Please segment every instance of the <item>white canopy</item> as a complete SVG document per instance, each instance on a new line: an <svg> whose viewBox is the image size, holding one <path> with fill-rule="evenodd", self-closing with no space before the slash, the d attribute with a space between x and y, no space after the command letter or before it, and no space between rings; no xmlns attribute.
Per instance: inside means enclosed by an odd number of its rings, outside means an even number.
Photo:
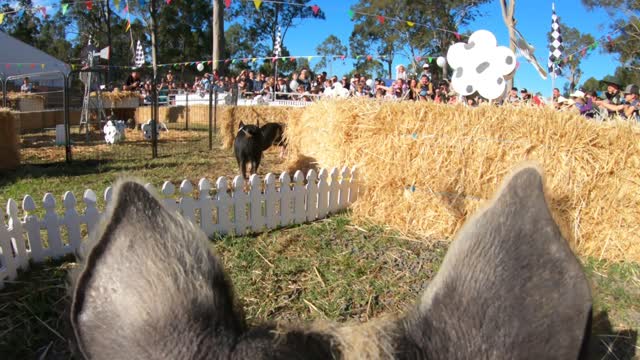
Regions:
<svg viewBox="0 0 640 360"><path fill-rule="evenodd" d="M31 80L42 86L50 86L63 87L63 80L61 75L56 75L55 72L61 72L68 76L70 69L69 65L46 53L15 38L1 31L0 32L0 76L7 78L13 76L26 75L30 75ZM21 80L16 81L21 83Z"/></svg>

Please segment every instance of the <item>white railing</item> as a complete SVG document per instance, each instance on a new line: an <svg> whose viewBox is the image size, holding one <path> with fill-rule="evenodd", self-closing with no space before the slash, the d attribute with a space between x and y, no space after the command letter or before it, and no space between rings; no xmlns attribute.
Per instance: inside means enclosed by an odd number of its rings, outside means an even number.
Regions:
<svg viewBox="0 0 640 360"><path fill-rule="evenodd" d="M246 185L242 176L235 176L230 190L226 176L218 178L214 187L205 177L198 182L198 195L194 197L194 185L186 179L179 186L179 199L175 198L175 186L167 181L162 185L161 197L164 204L201 228L208 237L214 234L247 234L294 224L299 224L324 218L329 214L344 210L357 199L359 190L357 171L344 167L341 171L335 167L330 172L324 169L318 173L311 169L306 177L298 170L292 180L287 173L282 173L278 180L274 174L267 174L263 181L258 175L252 175ZM75 252L103 216L97 206L98 198L93 190L85 190L82 200L85 205L83 211L77 209L78 201L72 192L66 192L62 199L63 215L56 213L56 199L51 193L45 194L42 203L44 214L41 219L36 215L37 207L32 195L25 196L22 202L23 217L19 215L18 204L10 198L7 205L7 224L4 215L0 215L0 289L6 281L16 279L18 269L27 269L30 261L41 262L48 258L56 258ZM105 208L111 198L112 190L110 186L104 193ZM146 184L146 188L154 192L152 184Z"/></svg>

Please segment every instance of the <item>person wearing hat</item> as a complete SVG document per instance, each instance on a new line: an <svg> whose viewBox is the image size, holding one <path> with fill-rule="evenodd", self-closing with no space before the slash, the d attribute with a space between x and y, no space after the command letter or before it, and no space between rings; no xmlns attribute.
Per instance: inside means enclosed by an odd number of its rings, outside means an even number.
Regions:
<svg viewBox="0 0 640 360"><path fill-rule="evenodd" d="M520 95L523 103L528 104L530 103L531 99L531 95L526 88L522 88L520 91Z"/></svg>
<svg viewBox="0 0 640 360"><path fill-rule="evenodd" d="M423 69L422 74L421 72L420 77L421 79L423 75L426 75L429 79L430 81L431 77L431 74L429 70L429 65L428 63L424 63L422 67Z"/></svg>
<svg viewBox="0 0 640 360"><path fill-rule="evenodd" d="M629 119L633 118L638 119L638 109L640 108L639 101L639 86L631 84L625 88L624 95L624 103L617 105L611 104L604 101L597 101L596 104L606 109L610 112L616 113L620 115Z"/></svg>
<svg viewBox="0 0 640 360"><path fill-rule="evenodd" d="M568 99L561 95L560 95L557 100L558 108L559 111L568 111L575 108L573 105L576 103L571 99Z"/></svg>
<svg viewBox="0 0 640 360"><path fill-rule="evenodd" d="M520 100L520 98L518 95L518 89L517 87L513 87L510 91L508 96L506 100L506 103L515 105L519 104Z"/></svg>
<svg viewBox="0 0 640 360"><path fill-rule="evenodd" d="M594 112L593 103L590 97L588 99L584 91L579 90L569 95L575 102L575 106L583 117L592 118L594 117Z"/></svg>
<svg viewBox="0 0 640 360"><path fill-rule="evenodd" d="M622 104L623 100L623 96L620 90L622 87L621 82L612 76L606 76L601 82L607 85L607 90L605 94L606 100L604 100L604 103L617 106ZM607 108L610 116L617 114L615 111L610 110Z"/></svg>

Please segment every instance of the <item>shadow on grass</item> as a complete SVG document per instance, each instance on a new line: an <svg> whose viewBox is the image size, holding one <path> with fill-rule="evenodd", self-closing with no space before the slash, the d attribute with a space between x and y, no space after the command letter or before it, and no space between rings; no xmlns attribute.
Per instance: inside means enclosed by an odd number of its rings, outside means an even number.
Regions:
<svg viewBox="0 0 640 360"><path fill-rule="evenodd" d="M638 340L638 330L634 329L614 330L606 311L602 311L593 316L592 327L592 332L589 343L587 360L630 360L635 358L636 352L636 344Z"/></svg>

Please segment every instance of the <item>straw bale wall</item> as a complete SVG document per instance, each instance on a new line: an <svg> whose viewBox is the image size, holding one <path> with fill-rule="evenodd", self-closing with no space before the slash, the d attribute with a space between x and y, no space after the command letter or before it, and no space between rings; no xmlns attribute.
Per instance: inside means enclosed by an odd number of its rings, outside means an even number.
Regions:
<svg viewBox="0 0 640 360"><path fill-rule="evenodd" d="M228 150L232 148L234 139L237 132L239 122L242 121L247 124L263 124L269 122L275 122L288 123L293 119L297 119L301 116L303 109L294 107L245 106L219 106L217 109L217 118L216 125L219 130L222 142L222 149ZM186 120L186 108L183 106L159 107L159 120L167 124L176 123L184 123ZM189 106L189 116L190 126L201 126L208 123L209 115L209 110L208 106ZM138 124L143 123L151 119L151 106L147 107L141 107L136 110L135 119Z"/></svg>
<svg viewBox="0 0 640 360"><path fill-rule="evenodd" d="M505 176L518 164L525 160L535 160L544 170L549 205L565 236L580 255L613 260L640 261L640 126L624 122L597 124L575 115L546 109L483 106L478 108L455 107L426 103L383 103L372 101L345 100L316 103L305 111L299 119L290 122L286 131L291 156L296 160L296 154L323 167L350 165L359 167L365 193L353 207L354 219L387 225L402 232L407 236L439 240L451 237L471 214L492 196Z"/></svg>
<svg viewBox="0 0 640 360"><path fill-rule="evenodd" d="M0 171L13 170L17 168L20 164L19 144L18 137L18 132L16 124L16 119L13 113L7 109L0 108Z"/></svg>

